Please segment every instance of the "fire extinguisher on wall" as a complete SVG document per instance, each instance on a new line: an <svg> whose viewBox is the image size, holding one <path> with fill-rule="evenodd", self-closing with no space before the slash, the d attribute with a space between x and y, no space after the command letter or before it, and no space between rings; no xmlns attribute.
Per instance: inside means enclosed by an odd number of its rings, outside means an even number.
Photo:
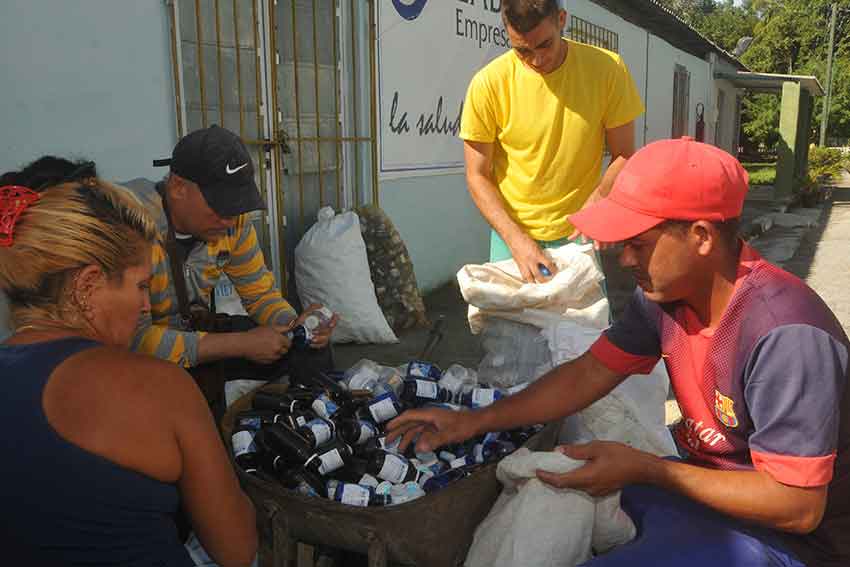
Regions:
<svg viewBox="0 0 850 567"><path fill-rule="evenodd" d="M703 103L698 103L696 106L696 114L695 137L696 141L701 142L705 142L705 130L704 111L704 107Z"/></svg>

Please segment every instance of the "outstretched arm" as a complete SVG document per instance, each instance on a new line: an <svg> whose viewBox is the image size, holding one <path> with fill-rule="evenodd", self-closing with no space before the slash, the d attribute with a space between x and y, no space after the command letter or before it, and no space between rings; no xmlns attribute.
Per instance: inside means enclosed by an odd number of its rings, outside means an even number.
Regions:
<svg viewBox="0 0 850 567"><path fill-rule="evenodd" d="M625 378L612 372L588 352L583 355L550 371L536 382L521 392L481 410L456 412L437 409L420 409L407 411L388 425L388 436L390 440L403 435L402 447L406 447L418 434L417 450L428 451L447 444L461 441L486 432L507 430L521 426L554 421L577 412L603 397Z"/></svg>

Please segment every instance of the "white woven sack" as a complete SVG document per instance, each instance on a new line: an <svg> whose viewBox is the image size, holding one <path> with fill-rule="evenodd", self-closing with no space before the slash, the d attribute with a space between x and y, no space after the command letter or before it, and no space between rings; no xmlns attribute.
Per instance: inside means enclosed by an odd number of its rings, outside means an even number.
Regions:
<svg viewBox="0 0 850 567"><path fill-rule="evenodd" d="M565 317L587 326L606 327L608 319L608 303L603 294L599 283L605 278L597 262L591 245L568 244L560 248L543 250L556 265L559 271L546 283L525 283L513 259L478 265L465 265L456 275L462 295L469 305L469 322L471 331L475 334L481 333L488 317L497 317L530 324L541 327L549 322L546 317L541 319L541 312L549 313L559 319Z"/></svg>
<svg viewBox="0 0 850 567"><path fill-rule="evenodd" d="M354 212L347 212L336 215L331 207L324 207L318 212L316 224L309 229L297 246L295 252L295 275L299 298L304 306L313 303L323 304L339 315L339 322L332 336L333 343L355 342L360 343L394 343L398 341L378 305L368 263L365 244L360 231L359 218Z"/></svg>

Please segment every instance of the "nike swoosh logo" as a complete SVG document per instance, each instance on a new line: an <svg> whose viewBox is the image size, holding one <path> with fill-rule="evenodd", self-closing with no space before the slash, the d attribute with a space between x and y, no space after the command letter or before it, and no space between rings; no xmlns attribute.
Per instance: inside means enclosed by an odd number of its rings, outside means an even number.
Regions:
<svg viewBox="0 0 850 567"><path fill-rule="evenodd" d="M226 173L229 174L234 174L248 165L247 161L246 163L242 165L232 169L230 168L229 164L226 164Z"/></svg>

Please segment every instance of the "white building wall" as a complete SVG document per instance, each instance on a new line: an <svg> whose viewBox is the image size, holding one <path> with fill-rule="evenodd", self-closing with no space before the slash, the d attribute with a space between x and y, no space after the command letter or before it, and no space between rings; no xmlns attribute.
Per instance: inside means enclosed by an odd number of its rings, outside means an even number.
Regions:
<svg viewBox="0 0 850 567"><path fill-rule="evenodd" d="M647 118L648 128L646 134L646 143L667 138L672 135L673 85L675 68L677 64L685 67L690 73L690 99L688 105L688 122L687 135L694 136L696 125L696 108L699 103L704 104L706 111L706 141L710 141L714 138L708 123L711 106L712 92L714 88L709 62L675 48L663 39L650 35L647 104Z"/></svg>
<svg viewBox="0 0 850 567"><path fill-rule="evenodd" d="M16 169L45 154L95 160L101 175L108 179L128 179L141 176L155 178L164 171L152 167L152 159L169 155L176 140L171 66L169 52L170 38L166 8L162 0L77 0L73 2L58 2L54 0L5 0L0 17L0 74L3 78L0 112L0 172ZM6 298L0 292L0 341L9 333Z"/></svg>

